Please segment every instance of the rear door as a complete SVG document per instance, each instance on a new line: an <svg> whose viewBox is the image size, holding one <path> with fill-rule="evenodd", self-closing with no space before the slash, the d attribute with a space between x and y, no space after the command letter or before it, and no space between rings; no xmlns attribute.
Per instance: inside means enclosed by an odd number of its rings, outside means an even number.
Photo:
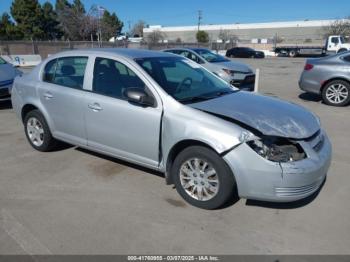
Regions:
<svg viewBox="0 0 350 262"><path fill-rule="evenodd" d="M157 167L159 163L159 149L160 127L162 111L162 105L155 92L150 90L148 87L147 79L133 68L127 61L121 61L117 59L111 59L107 57L97 57L95 58L91 91L87 93L85 106L86 126L88 142L89 146L103 152L118 156L119 157L152 167ZM128 88L136 88L143 88L146 92L155 97L158 102L154 107L145 107L128 102L124 95L124 91Z"/></svg>
<svg viewBox="0 0 350 262"><path fill-rule="evenodd" d="M86 135L84 125L84 101L85 91L83 91L85 76L85 71L88 60L88 56L70 56L51 60L45 66L42 78L43 81L39 84L38 90L41 102L45 109L51 124L51 130L54 136L63 140L77 144L86 145Z"/></svg>

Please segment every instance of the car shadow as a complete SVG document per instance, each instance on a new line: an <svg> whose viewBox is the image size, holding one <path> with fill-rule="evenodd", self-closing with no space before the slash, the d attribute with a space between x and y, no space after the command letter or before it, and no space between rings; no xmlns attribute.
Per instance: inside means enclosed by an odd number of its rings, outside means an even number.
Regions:
<svg viewBox="0 0 350 262"><path fill-rule="evenodd" d="M135 164L127 162L123 160L112 157L95 152L83 148L77 147L76 146L75 150L100 158L122 165L139 170L144 172L149 173L158 177L166 178L165 177L163 173L162 173L149 168L145 167Z"/></svg>
<svg viewBox="0 0 350 262"><path fill-rule="evenodd" d="M316 94L310 93L301 93L298 97L303 100L309 102L321 102L322 100L321 96Z"/></svg>
<svg viewBox="0 0 350 262"><path fill-rule="evenodd" d="M6 100L8 101L0 101L0 110L4 110L13 108L12 107L12 104L10 100Z"/></svg>
<svg viewBox="0 0 350 262"><path fill-rule="evenodd" d="M311 195L303 199L297 201L280 203L282 202L272 202L253 200L246 200L246 206L254 206L272 209L295 209L303 207L309 204L315 200L319 194L326 182L327 178L326 178L321 185L318 190Z"/></svg>

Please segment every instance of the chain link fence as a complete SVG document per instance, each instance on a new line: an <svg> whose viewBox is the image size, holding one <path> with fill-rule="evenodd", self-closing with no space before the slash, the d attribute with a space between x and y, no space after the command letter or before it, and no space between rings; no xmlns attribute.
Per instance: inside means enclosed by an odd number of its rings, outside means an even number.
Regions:
<svg viewBox="0 0 350 262"><path fill-rule="evenodd" d="M181 42L171 42L171 41L164 43L147 43L143 42L139 43L132 43L125 41L108 42L86 41L0 41L0 55L27 55L36 54L40 55L43 60L50 55L61 51L78 49L93 48L138 48L154 50L159 50L171 48L190 47L200 47L218 51L221 50L226 50L236 46L240 46L249 47L260 50L273 50L275 46L292 45L323 45L323 40L319 39L310 41L307 37L302 40L301 36L292 38L294 40L287 40L285 37L283 41L277 42L270 41L267 43L252 43L251 39L242 38L234 42L226 43L211 42L207 43Z"/></svg>

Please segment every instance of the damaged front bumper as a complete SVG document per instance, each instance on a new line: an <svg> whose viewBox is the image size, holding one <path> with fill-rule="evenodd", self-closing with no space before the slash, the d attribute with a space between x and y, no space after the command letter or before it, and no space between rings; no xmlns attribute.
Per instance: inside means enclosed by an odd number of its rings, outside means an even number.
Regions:
<svg viewBox="0 0 350 262"><path fill-rule="evenodd" d="M331 161L332 150L330 142L325 132L321 130L320 134L309 140L299 141L307 156L305 159L293 162L280 163L267 160L260 156L245 143L243 143L225 155L224 159L231 168L235 177L239 196L243 198L260 200L278 202L289 202L298 200L306 197L314 193L319 189L326 177Z"/></svg>

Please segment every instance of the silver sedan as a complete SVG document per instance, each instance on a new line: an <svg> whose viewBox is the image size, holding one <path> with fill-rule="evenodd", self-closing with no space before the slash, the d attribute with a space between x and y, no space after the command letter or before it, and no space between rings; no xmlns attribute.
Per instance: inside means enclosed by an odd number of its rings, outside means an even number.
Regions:
<svg viewBox="0 0 350 262"><path fill-rule="evenodd" d="M12 96L14 110L23 122L27 138L32 147L40 151L51 151L60 140L66 142L163 172L167 183L174 184L179 194L192 205L207 209L220 208L236 194L245 198L275 201L293 201L306 197L318 190L325 179L331 160L331 144L317 117L302 107L273 98L238 90L199 65L185 58L169 53L127 49L91 49L93 50L68 51L51 56L29 74L15 79Z"/></svg>
<svg viewBox="0 0 350 262"><path fill-rule="evenodd" d="M207 49L201 48L175 48L173 49L168 49L163 51L166 52L177 54L185 57L199 64L215 74L227 82L242 90L249 91L254 91L255 75L250 67L243 63L232 61Z"/></svg>
<svg viewBox="0 0 350 262"><path fill-rule="evenodd" d="M336 106L347 106L350 102L350 52L346 52L335 55L317 59L311 59L307 60L304 70L300 78L299 84L300 88L304 91L321 95L324 102L329 105Z"/></svg>

